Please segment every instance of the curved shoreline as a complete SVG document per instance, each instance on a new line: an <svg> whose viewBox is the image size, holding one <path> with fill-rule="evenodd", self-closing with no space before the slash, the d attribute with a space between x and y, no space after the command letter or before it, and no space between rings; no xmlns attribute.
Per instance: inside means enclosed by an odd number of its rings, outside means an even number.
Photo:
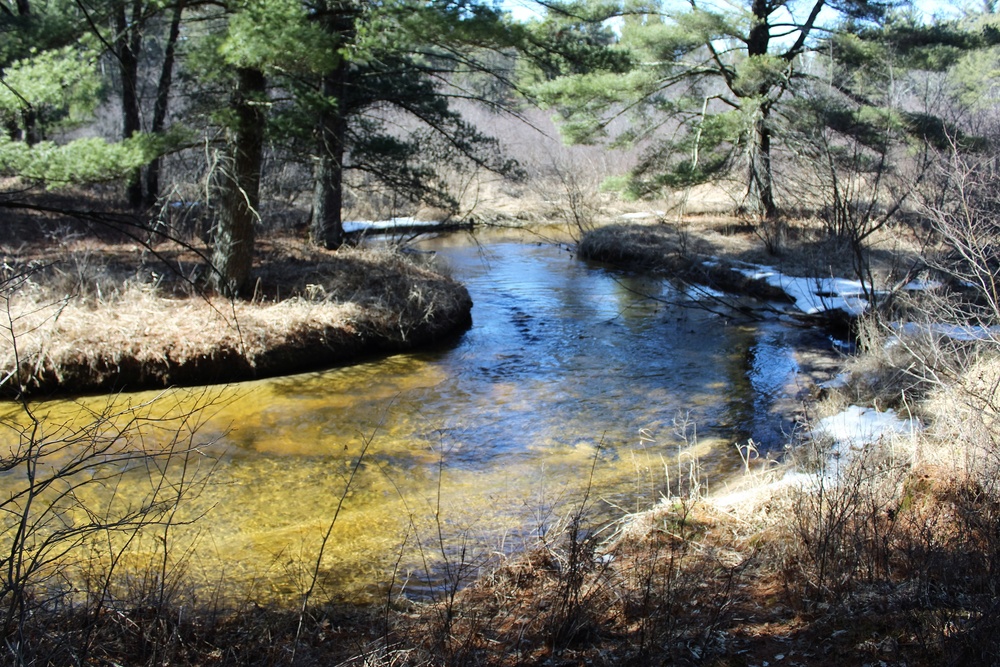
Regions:
<svg viewBox="0 0 1000 667"><path fill-rule="evenodd" d="M62 396L234 383L326 369L357 363L380 356L418 350L455 340L471 326L471 299L461 312L444 314L439 318L419 322L410 330L408 338L404 340L373 328L366 331L351 328L326 326L305 331L296 342L282 344L252 357L233 347L221 345L211 353L180 361L166 356L153 360L142 360L134 356L114 358L102 357L80 357L64 361L58 369L48 365L32 373L20 390L9 382L0 389L0 396L30 398Z"/></svg>
<svg viewBox="0 0 1000 667"><path fill-rule="evenodd" d="M97 305L68 300L58 303L25 300L23 320L15 332L16 352L0 362L0 397L38 398L230 383L319 370L363 361L379 356L424 349L453 341L471 326L472 297L460 283L395 257L375 259L353 255L344 260L312 265L304 289L282 288L296 296L259 302L235 302L196 296L178 298L146 293L125 296L120 303ZM314 291L312 300L300 293Z"/></svg>
<svg viewBox="0 0 1000 667"><path fill-rule="evenodd" d="M358 363L377 356L417 350L454 340L471 326L471 297L461 284L392 254L361 251L299 255L285 251L263 257L258 267L262 300L231 302L195 296L176 299L144 286L138 314L118 313L115 302L81 305L71 317L60 307L52 322L39 325L46 329L42 341L19 342L17 373L12 358L0 360L0 397L14 398L131 391L249 381ZM620 223L592 230L578 243L578 256L628 270L656 273L720 290L768 301L792 301L782 289L739 270L741 263L705 248L697 237L686 237L670 226ZM801 316L811 324L837 330L845 326L839 319ZM79 320L71 327L61 325L74 317Z"/></svg>

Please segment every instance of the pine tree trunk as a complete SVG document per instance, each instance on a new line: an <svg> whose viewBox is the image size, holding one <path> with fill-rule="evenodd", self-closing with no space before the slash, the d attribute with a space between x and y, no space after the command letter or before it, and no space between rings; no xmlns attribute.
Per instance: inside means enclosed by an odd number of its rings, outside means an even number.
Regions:
<svg viewBox="0 0 1000 667"><path fill-rule="evenodd" d="M771 139L769 90L767 86L754 91L756 99L752 102L758 106L754 113L752 132L749 145L749 168L747 197L749 208L763 220L772 220L778 215L773 192L773 179L771 153ZM747 53L750 58L767 56L771 32L769 17L774 8L769 0L753 0L751 7L753 22L747 41Z"/></svg>
<svg viewBox="0 0 1000 667"><path fill-rule="evenodd" d="M213 252L214 284L221 293L232 298L244 294L249 284L252 268L264 138L265 108L263 101L266 90L264 74L258 69L241 68L237 70L237 86L231 102L235 117L234 126L229 129L229 155L223 168L221 192L221 208L215 230Z"/></svg>
<svg viewBox="0 0 1000 667"><path fill-rule="evenodd" d="M314 187L313 206L310 235L313 243L329 249L338 248L343 242L344 235L342 219L343 191L343 164L345 152L346 122L343 112L343 92L346 76L346 66L342 65L324 77L322 89L325 100L318 127L317 157L314 172Z"/></svg>
<svg viewBox="0 0 1000 667"><path fill-rule="evenodd" d="M773 189L773 179L771 153L771 130L769 124L769 109L766 105L757 111L753 126L753 134L751 138L747 197L750 208L763 220L771 220L777 217L777 209L774 198Z"/></svg>
<svg viewBox="0 0 1000 667"><path fill-rule="evenodd" d="M138 89L138 53L141 46L141 0L133 0L131 22L126 18L126 8L124 2L118 5L115 12L116 34L115 45L122 82L122 102L123 138L127 140L141 131ZM142 203L141 169L136 169L129 177L127 188L127 201L132 208L139 208Z"/></svg>
<svg viewBox="0 0 1000 667"><path fill-rule="evenodd" d="M172 80L173 69L176 47L179 37L181 20L185 2L181 0L174 7L173 13L168 33L154 107L154 113L150 131L155 134L162 132L165 126ZM147 166L145 198L144 202L148 208L155 204L159 196L159 180L161 165L161 158L157 157Z"/></svg>
<svg viewBox="0 0 1000 667"><path fill-rule="evenodd" d="M350 41L355 33L359 9L358 4L341 0L323 0L317 4L315 16L329 40L329 46L336 54L337 66L324 75L321 84L322 104L317 126L317 154L314 169L314 185L313 208L310 233L312 243L331 249L339 248L344 238L342 216L344 177L344 162L346 151L348 107L350 103L346 94L350 65L337 50Z"/></svg>
<svg viewBox="0 0 1000 667"><path fill-rule="evenodd" d="M24 129L21 138L30 146L37 144L42 140L42 137L37 124L37 115L33 107L28 107L22 111L22 122Z"/></svg>
<svg viewBox="0 0 1000 667"><path fill-rule="evenodd" d="M11 121L8 131L9 136L14 140L19 140L23 139L28 145L33 145L39 142L40 138L37 128L37 116L35 110L25 101L26 106L21 113L22 124L24 128L23 132L18 129L15 122ZM16 4L18 16L23 17L31 16L31 5L29 0L17 0ZM0 67L0 76L3 71Z"/></svg>

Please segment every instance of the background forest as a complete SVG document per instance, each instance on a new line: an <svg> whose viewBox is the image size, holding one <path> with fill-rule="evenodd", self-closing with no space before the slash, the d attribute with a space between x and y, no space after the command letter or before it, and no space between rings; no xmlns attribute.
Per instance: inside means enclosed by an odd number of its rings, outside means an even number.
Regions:
<svg viewBox="0 0 1000 667"><path fill-rule="evenodd" d="M18 417L0 420L18 442L1 454L0 608L4 664L713 664L997 664L1000 573L996 329L1000 322L997 166L1000 24L995 2L932 6L877 0L591 0L538 2L528 20L515 20L507 6L472 0L0 0L0 286L5 314L0 389L17 399ZM247 310L286 299L320 302L333 287L274 266L279 249L299 265L320 265L356 293L376 284L366 326L407 339L400 313L423 326L418 344L444 337L431 313L464 322L471 304L458 285L396 256L375 261L354 248L349 221L399 218L520 227L560 222L583 237L631 212L652 212L642 228L672 239L641 261L647 269L675 265L661 258L692 253L704 235L744 236L762 256L859 280L870 312L851 324L858 353L844 360L852 379L815 397L819 405L863 402L920 416L929 426L918 446L884 442L834 466L821 452L801 453L797 463L818 474L815 485L769 495L743 513L726 513L687 488L601 542L584 527L583 507L555 537L467 587L464 580L424 605L391 598L378 608L323 605L314 596L321 557L296 609L192 599L167 544L179 504L209 478L187 466L199 454L198 409L164 420L136 407L91 415L90 423L45 434L26 393L60 341L31 342L37 313L66 322L77 297L97 321L121 305L107 295L134 286L145 300L162 288L179 314L192 294L224 317L242 352L277 338ZM92 276L80 250L54 260L36 248L60 250L84 228L125 239L175 272L178 287L144 264L124 277ZM137 506L93 509L84 499L89 484L113 488L122 469L156 469L165 481ZM136 537L145 531L162 545L162 560L128 577L108 534ZM102 549L112 553L82 586L60 576L62 563ZM769 482L774 468L753 464L753 442L738 450L752 485ZM146 422L175 434L155 452L140 446ZM178 338L214 335L197 314ZM938 286L916 297L901 290L919 276ZM340 303L331 318L357 325L364 317ZM65 356L88 356L78 337L68 336ZM892 322L920 323L908 340Z"/></svg>

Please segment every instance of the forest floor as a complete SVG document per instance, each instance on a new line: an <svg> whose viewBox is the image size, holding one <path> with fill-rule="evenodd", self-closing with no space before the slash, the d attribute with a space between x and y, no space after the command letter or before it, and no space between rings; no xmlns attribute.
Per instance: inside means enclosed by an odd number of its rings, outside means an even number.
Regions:
<svg viewBox="0 0 1000 667"><path fill-rule="evenodd" d="M586 525L585 516L570 517L558 537L516 556L463 590L443 591L434 603L391 599L377 609L319 605L299 610L263 608L251 603L236 609L148 608L136 602L96 620L85 615L50 624L86 638L87 664L260 665L726 665L994 665L1000 642L1000 532L1000 497L995 488L997 455L978 446L989 439L989 415L940 386L907 387L902 399L885 401L898 387L900 358L848 363L854 380L814 398L834 405L883 399L880 409L908 405L929 424L917 440L884 440L830 466L830 451L803 441L798 461L812 481L795 486L771 485L786 469L747 464L747 487L757 491L731 506L691 492L667 499L651 511L624 519L610 534ZM349 250L332 253L304 248L304 239L287 236L261 239L255 299L239 306L198 295L197 257L189 247L144 246L120 228L23 219L6 221L5 272L20 284L5 308L27 373L21 380L41 390L66 381L76 389L122 388L122 379L79 384L86 370L108 379L127 365L125 353L149 370L135 382L182 382L185 367L206 382L239 379L221 374L231 365L251 374L300 368L272 350L305 349L314 364L317 349L340 350L322 364L432 343L467 325L469 297L461 286L391 252ZM682 273L701 270L704 257L777 265L792 275L852 275L849 259L803 225L785 229L781 254L767 254L762 238L732 219L703 216L669 224L631 221L603 240L634 268ZM894 232L873 249L874 266L888 282L902 267L919 268L919 255ZM980 363L972 374L980 384L1000 376L995 365ZM219 359L214 376L189 359ZM81 655L66 646L51 646L52 656Z"/></svg>

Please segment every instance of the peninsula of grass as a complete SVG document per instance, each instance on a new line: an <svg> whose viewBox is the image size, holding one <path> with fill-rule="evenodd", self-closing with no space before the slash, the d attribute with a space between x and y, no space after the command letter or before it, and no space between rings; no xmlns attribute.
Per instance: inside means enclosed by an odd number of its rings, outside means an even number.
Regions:
<svg viewBox="0 0 1000 667"><path fill-rule="evenodd" d="M391 249L344 248L335 252L312 248L301 238L265 239L260 241L255 266L255 286L251 299L228 300L204 290L205 250L173 244L148 245L64 228L50 231L62 238L0 248L5 267L4 334L8 342L0 353L0 389L7 397L125 391L234 382L303 372L356 362L372 356L429 347L454 338L470 326L472 301L464 286Z"/></svg>
<svg viewBox="0 0 1000 667"><path fill-rule="evenodd" d="M718 253L725 250L714 246L704 237L695 238L678 230L676 225L655 224L618 223L596 228L584 235L578 246L578 254L582 258L636 271L663 274L676 279L706 285L719 290L773 300L784 300L788 297L783 291L759 279L754 279L732 269L739 262L722 258Z"/></svg>

